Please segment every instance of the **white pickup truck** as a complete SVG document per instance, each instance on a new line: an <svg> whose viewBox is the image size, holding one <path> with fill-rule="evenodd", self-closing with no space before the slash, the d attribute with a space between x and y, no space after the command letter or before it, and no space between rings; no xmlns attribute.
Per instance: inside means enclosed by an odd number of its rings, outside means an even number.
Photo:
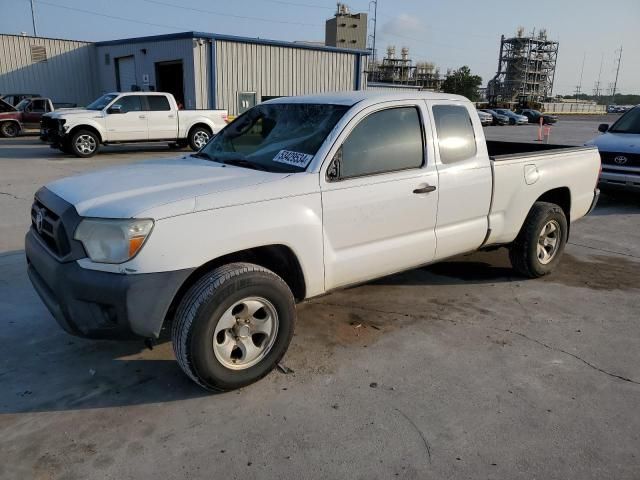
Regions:
<svg viewBox="0 0 640 480"><path fill-rule="evenodd" d="M85 108L50 113L43 116L41 124L41 139L50 143L64 152L74 154L79 157L92 157L98 150L100 145L140 142L162 142L169 143L170 147L183 148L188 145L194 150L198 150L204 146L210 138L226 125L227 110L180 110L172 94L157 92L138 92L120 93L116 92L103 95Z"/></svg>
<svg viewBox="0 0 640 480"><path fill-rule="evenodd" d="M207 390L227 390L244 386L266 375L283 356L292 337L296 316L295 303L341 288L479 249L508 248L514 269L525 277L537 277L549 273L558 265L573 222L590 212L598 198L599 157L597 148L486 142L478 115L470 101L455 95L417 92L399 93L350 92L337 94L275 99L256 106L233 121L196 154L173 160L149 161L59 180L41 188L36 194L25 248L31 282L60 325L68 332L87 337L116 337L134 334L151 340L170 327L176 358L187 375Z"/></svg>

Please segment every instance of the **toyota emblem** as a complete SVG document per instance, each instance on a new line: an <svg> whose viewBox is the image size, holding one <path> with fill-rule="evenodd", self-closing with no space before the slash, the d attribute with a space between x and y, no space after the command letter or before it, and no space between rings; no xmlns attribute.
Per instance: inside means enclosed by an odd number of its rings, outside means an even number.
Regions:
<svg viewBox="0 0 640 480"><path fill-rule="evenodd" d="M626 164L628 160L626 156L618 156L614 158L614 162L617 164L621 165Z"/></svg>
<svg viewBox="0 0 640 480"><path fill-rule="evenodd" d="M42 210L38 210L36 214L35 223L36 229L38 233L42 233L44 217Z"/></svg>

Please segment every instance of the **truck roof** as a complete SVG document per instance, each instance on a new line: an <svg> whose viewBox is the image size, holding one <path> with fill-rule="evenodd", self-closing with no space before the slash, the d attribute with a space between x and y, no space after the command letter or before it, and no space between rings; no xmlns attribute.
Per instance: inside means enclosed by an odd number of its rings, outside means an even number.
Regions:
<svg viewBox="0 0 640 480"><path fill-rule="evenodd" d="M440 100L469 101L467 98L459 95L424 91L408 91L396 92L365 90L357 90L359 91L336 92L331 92L299 96L281 97L263 102L272 104L281 103L299 103L328 104L346 105L351 106L363 101L380 102L422 99L427 100Z"/></svg>

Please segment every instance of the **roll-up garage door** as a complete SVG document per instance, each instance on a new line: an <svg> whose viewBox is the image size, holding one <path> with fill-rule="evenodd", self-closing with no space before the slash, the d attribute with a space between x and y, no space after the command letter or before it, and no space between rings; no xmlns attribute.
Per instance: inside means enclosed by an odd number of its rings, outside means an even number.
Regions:
<svg viewBox="0 0 640 480"><path fill-rule="evenodd" d="M117 85L118 91L124 92L133 91L133 86L137 84L136 77L134 56L128 56L126 57L121 57L116 59L117 80L118 84Z"/></svg>

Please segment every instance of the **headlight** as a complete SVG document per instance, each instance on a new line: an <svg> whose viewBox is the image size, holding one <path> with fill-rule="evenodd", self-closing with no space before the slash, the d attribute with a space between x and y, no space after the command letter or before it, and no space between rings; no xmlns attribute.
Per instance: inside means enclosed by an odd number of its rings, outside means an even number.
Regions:
<svg viewBox="0 0 640 480"><path fill-rule="evenodd" d="M75 231L74 238L82 243L88 255L92 261L102 263L123 263L134 257L141 248L152 230L154 223L152 219L83 219Z"/></svg>

